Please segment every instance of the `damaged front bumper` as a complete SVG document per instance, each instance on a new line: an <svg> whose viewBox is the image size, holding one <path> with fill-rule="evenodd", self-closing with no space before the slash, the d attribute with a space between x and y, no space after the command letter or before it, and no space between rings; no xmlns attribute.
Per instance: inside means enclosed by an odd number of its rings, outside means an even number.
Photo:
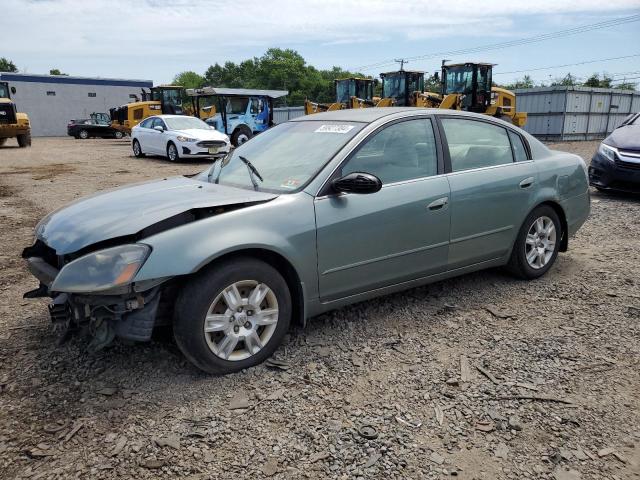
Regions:
<svg viewBox="0 0 640 480"><path fill-rule="evenodd" d="M24 298L51 297L52 301L48 308L52 322L65 327L68 331L83 330L91 335L90 349L97 350L109 344L116 337L133 341L149 341L154 328L158 323L158 311L162 290L161 285L166 279L121 287L117 293L97 294L87 294L52 292L51 287L60 270L49 263L45 258L27 255L26 260L29 271L40 281L39 287L24 294Z"/></svg>

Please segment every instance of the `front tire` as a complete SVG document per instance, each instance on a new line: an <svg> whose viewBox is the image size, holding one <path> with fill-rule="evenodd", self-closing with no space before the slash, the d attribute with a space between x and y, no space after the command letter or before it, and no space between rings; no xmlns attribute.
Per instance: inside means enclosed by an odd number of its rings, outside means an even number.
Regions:
<svg viewBox="0 0 640 480"><path fill-rule="evenodd" d="M142 151L138 140L134 139L132 143L132 149L135 157L140 158L144 157L145 155Z"/></svg>
<svg viewBox="0 0 640 480"><path fill-rule="evenodd" d="M124 135L121 131L117 131L114 133L114 137L117 139L121 139L125 136Z"/></svg>
<svg viewBox="0 0 640 480"><path fill-rule="evenodd" d="M167 146L167 157L170 161L175 162L179 161L180 159L177 147L176 146L173 142L169 142Z"/></svg>
<svg viewBox="0 0 640 480"><path fill-rule="evenodd" d="M21 148L30 147L31 145L31 134L32 133L28 132L24 134L17 135L17 139L19 147Z"/></svg>
<svg viewBox="0 0 640 480"><path fill-rule="evenodd" d="M281 342L289 327L291 319L291 297L287 284L279 272L266 263L253 258L236 258L215 265L196 275L181 292L176 303L174 326L174 335L178 346L188 360L203 371L214 374L228 374L257 365L271 356Z"/></svg>
<svg viewBox="0 0 640 480"><path fill-rule="evenodd" d="M541 277L550 269L557 257L563 234L562 225L558 216L554 209L546 205L542 205L533 210L526 218L520 229L509 261L508 268L513 274L522 279L533 279Z"/></svg>
<svg viewBox="0 0 640 480"><path fill-rule="evenodd" d="M80 130L78 134L79 138L84 140L89 138L89 134L88 131L83 129L84 130Z"/></svg>
<svg viewBox="0 0 640 480"><path fill-rule="evenodd" d="M247 141L252 138L253 134L251 130L245 125L241 125L232 133L231 137L231 141L234 146L237 147L241 145Z"/></svg>

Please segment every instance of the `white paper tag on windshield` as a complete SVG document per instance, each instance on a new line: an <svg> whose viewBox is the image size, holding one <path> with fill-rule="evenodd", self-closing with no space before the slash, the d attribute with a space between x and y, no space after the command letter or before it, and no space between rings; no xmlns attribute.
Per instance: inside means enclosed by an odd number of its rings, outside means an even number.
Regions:
<svg viewBox="0 0 640 480"><path fill-rule="evenodd" d="M355 127L351 125L323 125L314 131L316 133L332 133L345 134Z"/></svg>

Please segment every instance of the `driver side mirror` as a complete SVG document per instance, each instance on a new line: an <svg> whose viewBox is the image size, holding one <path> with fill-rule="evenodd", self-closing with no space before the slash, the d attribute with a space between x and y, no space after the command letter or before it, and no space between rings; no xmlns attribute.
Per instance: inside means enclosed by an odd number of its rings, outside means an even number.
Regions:
<svg viewBox="0 0 640 480"><path fill-rule="evenodd" d="M333 180L331 184L334 191L344 193L369 194L378 192L382 187L382 181L374 175L363 172L354 172Z"/></svg>
<svg viewBox="0 0 640 480"><path fill-rule="evenodd" d="M152 128L157 131L162 133L165 130L164 127L163 127L159 125L155 126Z"/></svg>

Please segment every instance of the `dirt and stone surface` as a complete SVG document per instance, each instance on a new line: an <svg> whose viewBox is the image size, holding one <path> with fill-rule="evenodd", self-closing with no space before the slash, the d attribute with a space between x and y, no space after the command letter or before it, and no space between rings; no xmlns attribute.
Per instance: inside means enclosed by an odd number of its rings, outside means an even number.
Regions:
<svg viewBox="0 0 640 480"><path fill-rule="evenodd" d="M345 308L314 319L304 328L294 328L275 357L282 362L219 378L202 374L186 362L166 332L149 344L116 345L97 354L87 354L79 338L57 347L44 300L22 300L22 293L37 286L20 259L21 249L32 242L32 229L44 214L86 194L136 181L201 171L206 163L169 164L165 159L133 159L127 140L34 139L31 149L0 148L0 478L188 478L197 479L284 478L485 479L626 480L640 477L640 197L605 195L592 191L592 215L547 276L535 282L518 281L499 270L484 271ZM598 142L579 142L552 146L590 158Z"/></svg>

